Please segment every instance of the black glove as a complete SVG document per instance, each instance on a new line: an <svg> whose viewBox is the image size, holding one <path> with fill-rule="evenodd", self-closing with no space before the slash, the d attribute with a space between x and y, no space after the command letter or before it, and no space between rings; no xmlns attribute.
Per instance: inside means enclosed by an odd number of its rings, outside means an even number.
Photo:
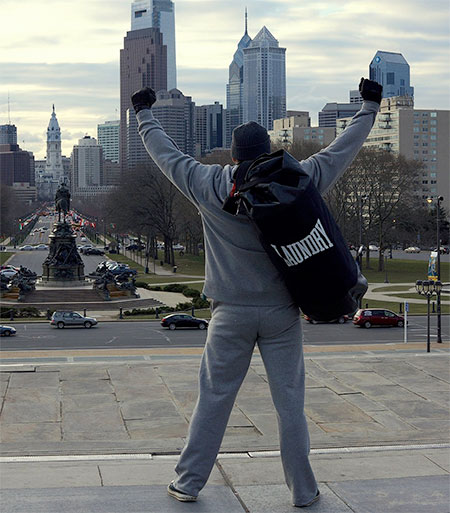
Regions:
<svg viewBox="0 0 450 513"><path fill-rule="evenodd" d="M359 91L361 96L364 100L373 101L379 104L381 103L382 95L382 86L378 83L374 81L368 79L362 78L359 85Z"/></svg>
<svg viewBox="0 0 450 513"><path fill-rule="evenodd" d="M156 95L154 91L149 87L145 87L137 91L131 96L131 100L136 114L140 111L144 109L150 109L153 104L155 103L156 99Z"/></svg>

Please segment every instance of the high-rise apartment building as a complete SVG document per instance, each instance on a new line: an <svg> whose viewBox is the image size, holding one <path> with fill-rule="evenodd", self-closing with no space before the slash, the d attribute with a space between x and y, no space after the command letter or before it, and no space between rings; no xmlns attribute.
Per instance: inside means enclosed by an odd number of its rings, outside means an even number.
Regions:
<svg viewBox="0 0 450 513"><path fill-rule="evenodd" d="M157 27L129 31L124 39L124 47L120 52L120 140L119 157L122 173L126 172L132 164L128 162L128 157L132 156L134 162L141 162L148 163L152 161L146 152L137 130L137 124L130 98L133 92L147 86L156 91L167 90L167 48L163 43L163 36Z"/></svg>
<svg viewBox="0 0 450 513"><path fill-rule="evenodd" d="M399 96L405 96L414 97L414 88L410 86L410 67L408 63L401 53L381 51L377 51L369 67L369 73L370 79L380 83L383 87L383 98Z"/></svg>
<svg viewBox="0 0 450 513"><path fill-rule="evenodd" d="M245 32L238 44L238 48L234 54L233 59L229 67L229 79L226 88L226 132L225 147L231 147L231 138L233 129L237 126L243 123L243 89L244 67L244 57L243 50L249 46L251 39L247 31L247 9L245 12Z"/></svg>
<svg viewBox="0 0 450 513"><path fill-rule="evenodd" d="M17 129L15 125L9 124L5 124L7 125L0 125L0 145L9 144L17 144Z"/></svg>
<svg viewBox="0 0 450 513"><path fill-rule="evenodd" d="M74 195L82 195L87 190L92 187L98 187L103 185L103 151L101 146L97 143L96 139L86 135L86 136L79 140L77 145L73 146L72 159L72 167L71 190Z"/></svg>
<svg viewBox="0 0 450 513"><path fill-rule="evenodd" d="M243 49L244 58L243 95L243 122L255 121L269 130L273 129L273 120L284 118L286 114L286 89L285 48L280 48L278 42L268 29L264 26L250 43L248 47Z"/></svg>
<svg viewBox="0 0 450 513"><path fill-rule="evenodd" d="M120 120L115 120L113 121L107 121L97 126L97 136L98 144L102 146L104 159L115 163L119 163L119 158Z"/></svg>
<svg viewBox="0 0 450 513"><path fill-rule="evenodd" d="M167 84L166 88L170 90L177 87L176 60L175 27L175 11L174 2L170 0L134 0L131 9L131 31L150 28L158 28L163 36L163 43L167 48Z"/></svg>
<svg viewBox="0 0 450 513"><path fill-rule="evenodd" d="M213 149L225 147L225 119L223 106L218 101L211 105L195 106L195 113L196 145L196 154L200 156L212 151Z"/></svg>
<svg viewBox="0 0 450 513"><path fill-rule="evenodd" d="M409 96L387 98L383 99L373 127L366 140L364 146L377 148L403 155L405 158L422 163L423 168L416 193L423 201L429 196L444 195L443 207L449 209L450 204L448 191L450 190L450 152L449 145L450 111L446 110L426 109L414 109L413 99ZM340 119L338 123L338 133L342 131L351 119Z"/></svg>
<svg viewBox="0 0 450 513"><path fill-rule="evenodd" d="M156 95L157 99L152 108L152 112L161 124L166 132L175 142L182 152L194 156L195 154L195 104L190 96L184 96L182 92L177 89L173 89L170 91L158 91Z"/></svg>

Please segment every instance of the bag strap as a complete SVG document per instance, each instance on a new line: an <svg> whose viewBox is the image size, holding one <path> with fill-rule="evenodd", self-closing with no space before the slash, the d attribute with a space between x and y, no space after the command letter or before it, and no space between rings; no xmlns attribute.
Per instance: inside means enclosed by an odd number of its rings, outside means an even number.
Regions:
<svg viewBox="0 0 450 513"><path fill-rule="evenodd" d="M238 165L233 174L233 185L229 195L225 199L221 208L232 215L237 215L239 208L240 199L238 194L241 188L244 183L247 172L253 162L254 161L243 161Z"/></svg>

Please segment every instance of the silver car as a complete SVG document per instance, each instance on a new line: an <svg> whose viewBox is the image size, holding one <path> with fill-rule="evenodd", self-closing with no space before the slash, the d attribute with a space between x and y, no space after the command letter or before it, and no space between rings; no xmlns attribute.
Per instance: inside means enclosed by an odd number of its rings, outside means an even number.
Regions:
<svg viewBox="0 0 450 513"><path fill-rule="evenodd" d="M61 329L67 326L83 326L86 328L90 328L98 323L97 319L90 317L85 317L76 312L70 311L55 311L52 316L50 323L51 326L55 326Z"/></svg>

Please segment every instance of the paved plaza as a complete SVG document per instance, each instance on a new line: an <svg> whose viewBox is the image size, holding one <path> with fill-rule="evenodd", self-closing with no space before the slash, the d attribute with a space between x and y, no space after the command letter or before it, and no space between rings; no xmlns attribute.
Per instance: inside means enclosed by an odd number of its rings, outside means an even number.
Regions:
<svg viewBox="0 0 450 513"><path fill-rule="evenodd" d="M196 504L181 504L167 496L165 487L174 476L173 468L184 441L197 394L198 354L156 354L141 363L120 358L113 362L92 359L89 363L47 363L3 365L1 376L1 460L2 513L19 512L144 512L167 513L180 511L269 513L294 511L284 479L279 455L276 418L261 358L255 354L248 374L236 400L217 462L209 482ZM311 436L311 460L320 485L322 500L307 511L324 513L363 512L448 513L450 460L449 399L450 374L448 344L433 353L398 351L371 353L313 353L305 356L307 376L306 410Z"/></svg>

